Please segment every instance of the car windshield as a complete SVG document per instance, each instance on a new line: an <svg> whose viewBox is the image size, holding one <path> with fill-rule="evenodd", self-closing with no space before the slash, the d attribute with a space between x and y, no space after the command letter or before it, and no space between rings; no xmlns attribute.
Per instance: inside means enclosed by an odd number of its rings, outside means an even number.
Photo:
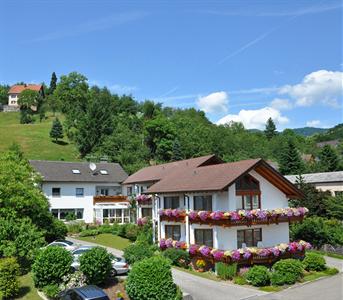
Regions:
<svg viewBox="0 0 343 300"><path fill-rule="evenodd" d="M66 240L57 240L54 242L59 242L67 244L70 246L74 245L73 244L73 242Z"/></svg>

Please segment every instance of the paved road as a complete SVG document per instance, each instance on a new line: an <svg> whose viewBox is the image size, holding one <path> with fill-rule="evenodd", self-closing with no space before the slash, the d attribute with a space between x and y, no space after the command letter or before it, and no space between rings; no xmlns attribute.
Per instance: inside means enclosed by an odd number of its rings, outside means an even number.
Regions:
<svg viewBox="0 0 343 300"><path fill-rule="evenodd" d="M261 296L248 298L250 300L290 300L288 299L297 300L312 299L339 300L343 300L343 274L341 273L332 277L320 279L309 283L293 287L282 291L277 293L273 293Z"/></svg>

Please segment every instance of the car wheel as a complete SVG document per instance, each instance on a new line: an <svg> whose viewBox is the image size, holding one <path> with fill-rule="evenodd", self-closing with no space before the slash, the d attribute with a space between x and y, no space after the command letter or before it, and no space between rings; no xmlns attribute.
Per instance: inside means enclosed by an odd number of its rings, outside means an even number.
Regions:
<svg viewBox="0 0 343 300"><path fill-rule="evenodd" d="M117 274L117 272L113 267L110 272L111 277L115 277Z"/></svg>

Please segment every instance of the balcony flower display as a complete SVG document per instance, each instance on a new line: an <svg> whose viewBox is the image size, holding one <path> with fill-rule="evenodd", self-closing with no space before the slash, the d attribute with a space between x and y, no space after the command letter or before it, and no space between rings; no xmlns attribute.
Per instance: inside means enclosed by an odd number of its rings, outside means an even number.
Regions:
<svg viewBox="0 0 343 300"><path fill-rule="evenodd" d="M152 201L152 195L139 194L135 197L137 198L135 199L139 205L145 204L149 202L151 199Z"/></svg>
<svg viewBox="0 0 343 300"><path fill-rule="evenodd" d="M204 245L199 248L199 252L204 256L206 257L210 256L211 252L211 248L210 248L207 246Z"/></svg>
<svg viewBox="0 0 343 300"><path fill-rule="evenodd" d="M239 250L234 250L233 252L232 250L231 257L233 261L239 261L241 257L241 254Z"/></svg>
<svg viewBox="0 0 343 300"><path fill-rule="evenodd" d="M276 247L275 247L271 249L272 254L276 257L280 256L281 251Z"/></svg>
<svg viewBox="0 0 343 300"><path fill-rule="evenodd" d="M189 253L192 255L194 255L198 252L199 248L199 246L194 244L192 245L190 245L189 249Z"/></svg>
<svg viewBox="0 0 343 300"><path fill-rule="evenodd" d="M221 261L223 259L224 255L224 251L219 250L217 249L213 249L211 252L212 255L215 261Z"/></svg>
<svg viewBox="0 0 343 300"><path fill-rule="evenodd" d="M182 241L174 241L173 244L174 248L179 249L187 249L187 245L186 242Z"/></svg>
<svg viewBox="0 0 343 300"><path fill-rule="evenodd" d="M188 215L190 220L195 220L197 218L198 214L196 211L190 211Z"/></svg>
<svg viewBox="0 0 343 300"><path fill-rule="evenodd" d="M198 214L199 218L203 221L206 221L210 216L210 212L208 211L199 211Z"/></svg>
<svg viewBox="0 0 343 300"><path fill-rule="evenodd" d="M141 218L138 218L137 221L137 225L140 226L144 226L146 223L147 225L148 219L145 217Z"/></svg>
<svg viewBox="0 0 343 300"><path fill-rule="evenodd" d="M165 242L166 248L173 248L174 244L173 245L173 240L171 239L166 239Z"/></svg>
<svg viewBox="0 0 343 300"><path fill-rule="evenodd" d="M252 255L251 251L247 249L244 249L243 254L243 258L245 259L249 259Z"/></svg>
<svg viewBox="0 0 343 300"><path fill-rule="evenodd" d="M224 213L220 211L216 211L212 213L211 212L210 217L214 220L222 220L224 217Z"/></svg>
<svg viewBox="0 0 343 300"><path fill-rule="evenodd" d="M257 252L258 255L264 257L266 257L270 255L271 251L267 248L261 248L263 249L259 249Z"/></svg>

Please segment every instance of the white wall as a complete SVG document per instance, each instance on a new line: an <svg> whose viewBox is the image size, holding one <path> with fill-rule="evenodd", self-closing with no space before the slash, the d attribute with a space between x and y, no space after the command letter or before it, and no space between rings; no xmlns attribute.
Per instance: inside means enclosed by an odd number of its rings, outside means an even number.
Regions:
<svg viewBox="0 0 343 300"><path fill-rule="evenodd" d="M186 241L186 225L182 223L173 222L169 222L163 221L160 223L161 229L161 238L166 238L165 231L165 225L180 225L181 227L181 236L180 241Z"/></svg>
<svg viewBox="0 0 343 300"><path fill-rule="evenodd" d="M335 195L335 192L343 192L343 182L337 182L335 183L315 183L314 185L318 190L325 191L330 191L333 196Z"/></svg>
<svg viewBox="0 0 343 300"><path fill-rule="evenodd" d="M18 106L18 104L19 94L9 94L8 99L8 105L11 106ZM12 103L13 102L15 103Z"/></svg>

